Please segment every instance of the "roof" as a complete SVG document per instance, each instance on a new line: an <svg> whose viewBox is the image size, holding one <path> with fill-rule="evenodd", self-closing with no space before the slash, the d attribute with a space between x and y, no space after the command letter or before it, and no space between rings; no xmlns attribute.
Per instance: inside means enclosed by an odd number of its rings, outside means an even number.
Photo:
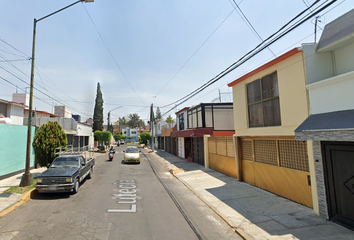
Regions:
<svg viewBox="0 0 354 240"><path fill-rule="evenodd" d="M317 114L310 115L294 132L302 132L319 131L350 130L354 130L354 110L346 110L340 111L325 113Z"/></svg>
<svg viewBox="0 0 354 240"><path fill-rule="evenodd" d="M354 9L353 9L329 23L325 27L322 34L317 47L318 52L323 52L330 51L348 44L354 42Z"/></svg>
<svg viewBox="0 0 354 240"><path fill-rule="evenodd" d="M175 113L176 115L181 113L189 109L189 107L186 107L182 109Z"/></svg>
<svg viewBox="0 0 354 240"><path fill-rule="evenodd" d="M228 84L229 87L231 87L247 79L264 70L286 59L302 51L300 48L295 48L278 57L267 63L248 73L239 78Z"/></svg>
<svg viewBox="0 0 354 240"><path fill-rule="evenodd" d="M54 117L59 118L59 116L45 111L36 110L32 110L33 112L38 113L42 113L47 114L51 117ZM25 111L29 111L29 109L25 109Z"/></svg>
<svg viewBox="0 0 354 240"><path fill-rule="evenodd" d="M3 99L0 99L0 102L7 104L14 105L25 108L26 106L20 103L15 102L11 102Z"/></svg>

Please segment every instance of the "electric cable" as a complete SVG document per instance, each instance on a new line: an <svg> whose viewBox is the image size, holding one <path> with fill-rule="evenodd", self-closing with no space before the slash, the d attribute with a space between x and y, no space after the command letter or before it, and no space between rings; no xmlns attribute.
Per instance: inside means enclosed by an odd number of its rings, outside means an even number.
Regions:
<svg viewBox="0 0 354 240"><path fill-rule="evenodd" d="M163 114L162 116L173 110L175 107L180 105L188 100L209 86L228 74L229 73L257 54L263 50L268 46L272 44L281 38L285 35L299 26L312 17L330 6L338 0L332 0L331 2L322 7L321 6L326 3L324 3L317 7L317 9L320 8L319 10L313 12L307 16L304 17L296 23L287 29L282 33L274 39L273 39L268 43L257 50L257 49L262 43L252 50L247 54L240 58L238 61L231 65L215 77L204 84L200 87L181 99L169 105L171 105L177 102L180 102L177 104L172 108L168 111ZM290 24L290 23L293 19L281 28L282 29L286 26ZM320 0L317 0L317 1L313 3L310 7L311 7ZM275 34L279 32L281 30L278 30ZM271 37L269 37L264 41L266 41ZM274 37L274 34L270 35ZM251 53L251 55L248 54Z"/></svg>

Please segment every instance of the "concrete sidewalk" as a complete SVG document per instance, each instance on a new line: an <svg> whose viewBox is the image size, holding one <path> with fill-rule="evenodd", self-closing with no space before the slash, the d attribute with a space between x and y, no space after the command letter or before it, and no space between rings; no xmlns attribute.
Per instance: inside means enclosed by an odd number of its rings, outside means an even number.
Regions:
<svg viewBox="0 0 354 240"><path fill-rule="evenodd" d="M332 222L324 219L314 214L313 210L304 206L243 182L240 182L235 179L213 170L207 169L200 165L192 162L188 162L173 155L157 149L153 154L181 181L202 200L218 213L226 222L246 239L254 239L258 240L267 239L309 239L313 240L336 239L354 239L354 231L348 229Z"/></svg>
<svg viewBox="0 0 354 240"><path fill-rule="evenodd" d="M8 193L4 193L4 191L14 186L19 186L20 182L21 182L21 178L24 172L20 173L8 178L0 180L0 216L2 216L4 211L4 210L9 208L20 201L24 195L25 194ZM32 177L36 177L37 176L42 172L46 170L48 168L40 168L36 169L32 169L30 172L32 173Z"/></svg>

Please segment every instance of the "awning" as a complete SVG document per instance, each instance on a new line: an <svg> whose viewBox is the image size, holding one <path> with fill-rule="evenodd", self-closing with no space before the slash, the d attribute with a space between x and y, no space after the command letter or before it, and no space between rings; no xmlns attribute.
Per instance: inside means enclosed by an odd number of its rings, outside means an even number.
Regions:
<svg viewBox="0 0 354 240"><path fill-rule="evenodd" d="M354 110L347 110L343 111L339 111L319 114L310 115L295 131L295 133L299 132L314 131L334 131L339 130L337 131L348 130L354 130Z"/></svg>

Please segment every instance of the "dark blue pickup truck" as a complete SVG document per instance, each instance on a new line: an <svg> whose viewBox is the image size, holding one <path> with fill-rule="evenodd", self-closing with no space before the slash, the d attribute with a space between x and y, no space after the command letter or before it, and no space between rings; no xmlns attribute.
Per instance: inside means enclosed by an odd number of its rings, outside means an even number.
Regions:
<svg viewBox="0 0 354 240"><path fill-rule="evenodd" d="M36 188L40 193L53 192L68 192L77 193L81 182L87 177L89 180L92 176L95 164L95 160L91 158L86 159L83 155L61 155L56 158L48 168L47 170L42 173L37 177L37 181Z"/></svg>

